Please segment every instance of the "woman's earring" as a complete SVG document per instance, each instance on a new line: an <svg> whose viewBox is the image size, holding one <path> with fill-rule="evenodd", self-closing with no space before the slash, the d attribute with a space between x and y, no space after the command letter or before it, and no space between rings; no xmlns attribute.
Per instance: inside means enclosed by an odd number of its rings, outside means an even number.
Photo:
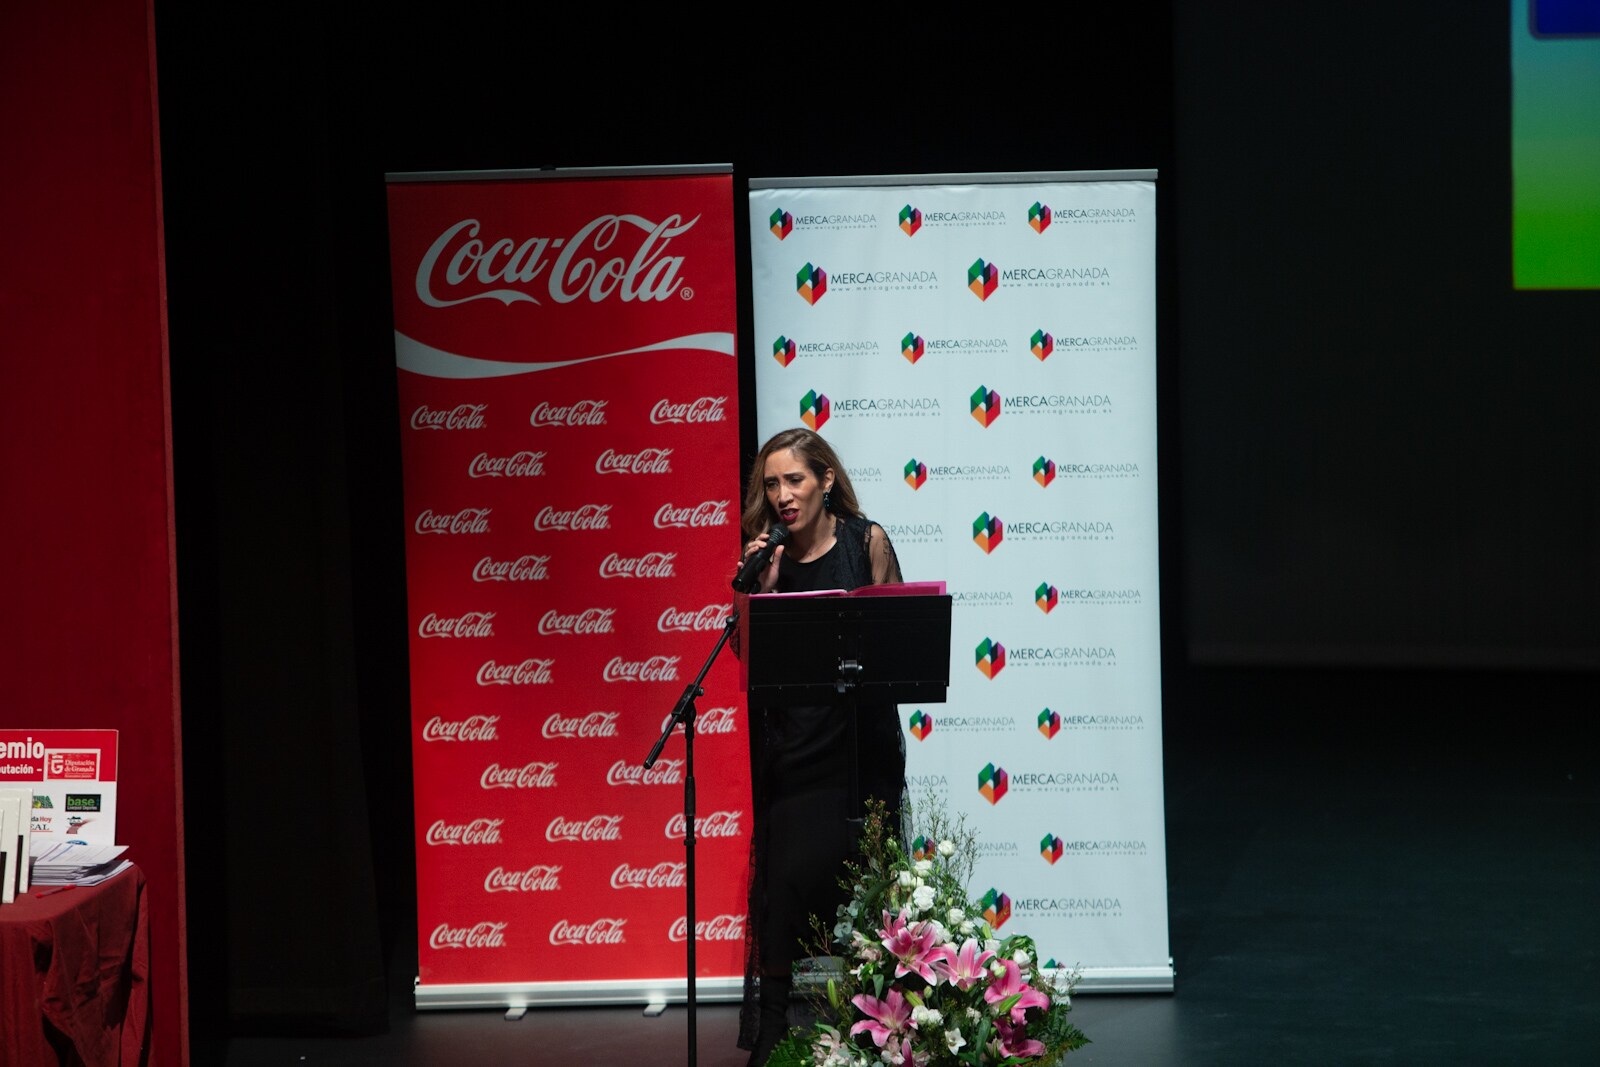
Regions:
<svg viewBox="0 0 1600 1067"><path fill-rule="evenodd" d="M831 500L830 491L825 490L822 500L822 505L825 512L831 511Z"/></svg>

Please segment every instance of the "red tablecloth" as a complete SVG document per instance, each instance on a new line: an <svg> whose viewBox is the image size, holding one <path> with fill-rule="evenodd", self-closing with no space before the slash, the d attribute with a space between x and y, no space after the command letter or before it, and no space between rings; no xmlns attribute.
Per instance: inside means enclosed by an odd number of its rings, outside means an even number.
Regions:
<svg viewBox="0 0 1600 1067"><path fill-rule="evenodd" d="M136 866L104 883L39 897L34 894L52 887L36 886L12 904L0 905L0 1067L46 1067L57 1064L93 1067L139 1067L147 1062L150 1039L149 934L145 876Z"/></svg>

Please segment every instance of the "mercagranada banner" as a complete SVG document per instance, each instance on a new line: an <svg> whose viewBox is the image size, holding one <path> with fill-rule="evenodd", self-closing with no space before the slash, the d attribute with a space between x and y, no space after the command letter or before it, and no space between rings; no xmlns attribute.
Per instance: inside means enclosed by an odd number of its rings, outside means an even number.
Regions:
<svg viewBox="0 0 1600 1067"><path fill-rule="evenodd" d="M1081 991L1171 990L1163 811L1158 554L1154 172L1136 172L752 179L750 190L758 438L801 423L827 436L840 453L865 508L892 536L907 580L945 580L953 600L951 684L946 704L902 708L912 802L931 798L979 834L974 893L1001 934L1029 933L1054 969L1078 972Z"/></svg>
<svg viewBox="0 0 1600 1067"><path fill-rule="evenodd" d="M686 920L685 741L673 737L649 770L642 768L687 683L696 677L732 605L727 578L738 522L735 240L729 167L389 175L388 197L404 497L418 897L419 1008L683 1000L688 938L695 937L696 983L708 998L735 995L742 973L749 782L742 699L730 657L712 667L697 705L696 884L694 931Z"/></svg>

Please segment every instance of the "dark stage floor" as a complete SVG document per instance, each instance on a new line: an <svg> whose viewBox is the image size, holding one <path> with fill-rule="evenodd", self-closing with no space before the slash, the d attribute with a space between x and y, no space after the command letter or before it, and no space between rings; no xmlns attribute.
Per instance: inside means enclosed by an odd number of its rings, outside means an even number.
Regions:
<svg viewBox="0 0 1600 1067"><path fill-rule="evenodd" d="M1368 674L1357 676L1212 672L1185 694L1184 708L1168 707L1166 732L1168 877L1176 990L1172 995L1080 995L1074 1001L1074 1019L1094 1042L1068 1063L1150 1067L1252 1064L1575 1064L1600 1062L1600 801L1590 729L1594 680ZM195 1048L195 1064L256 1065L687 1064L686 1011L678 1005L651 1019L637 1007L533 1011L515 1023L492 1011L414 1013L408 995L415 947L398 947L389 1033L363 1038L235 1037L224 1047ZM704 1067L742 1067L747 1055L734 1048L735 1007L702 1004L697 1015L698 1063Z"/></svg>

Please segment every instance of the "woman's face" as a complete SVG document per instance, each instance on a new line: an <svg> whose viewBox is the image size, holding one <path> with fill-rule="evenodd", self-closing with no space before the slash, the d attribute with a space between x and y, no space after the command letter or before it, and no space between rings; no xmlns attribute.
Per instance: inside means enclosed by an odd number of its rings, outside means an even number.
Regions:
<svg viewBox="0 0 1600 1067"><path fill-rule="evenodd" d="M779 518L791 531L820 530L823 513L822 499L825 491L831 488L835 476L830 467L820 480L792 448L773 452L765 462L764 478L767 501Z"/></svg>

